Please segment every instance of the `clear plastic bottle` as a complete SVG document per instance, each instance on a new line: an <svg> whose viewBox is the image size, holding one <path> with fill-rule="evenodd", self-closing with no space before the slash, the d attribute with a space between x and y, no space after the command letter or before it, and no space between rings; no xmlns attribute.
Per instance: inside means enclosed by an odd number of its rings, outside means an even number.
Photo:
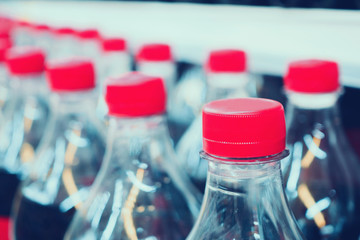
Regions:
<svg viewBox="0 0 360 240"><path fill-rule="evenodd" d="M204 103L205 103L206 87L206 77L202 66L193 65L185 71L181 76L173 92L172 103L169 109L168 114L169 120L171 124L173 121L177 128L177 135L173 137L175 138L173 142L177 143L181 137L195 119L199 114Z"/></svg>
<svg viewBox="0 0 360 240"><path fill-rule="evenodd" d="M171 48L168 44L156 43L150 44L144 44L138 51L136 55L136 65L138 71L148 75L161 77L165 82L168 95L168 99L170 97L176 82L176 66L173 60L172 51L171 53Z"/></svg>
<svg viewBox="0 0 360 240"><path fill-rule="evenodd" d="M14 209L14 235L16 240L30 239L45 240L63 239L66 230L75 212L81 205L88 195L88 190L93 182L100 167L105 149L103 136L100 130L100 123L95 115L96 98L93 97L95 84L94 69L91 61L83 59L72 59L48 63L46 67L48 83L52 92L50 98L51 114L47 128L36 155L36 160L30 175L22 184Z"/></svg>
<svg viewBox="0 0 360 240"><path fill-rule="evenodd" d="M131 71L131 60L129 54L127 50L127 45L125 39L121 38L106 38L102 40L102 49L101 70L99 82L99 93L100 91L99 102L97 108L97 114L99 118L103 120L108 112L104 97L104 91L105 86L104 81L109 77L117 77L123 74L127 73Z"/></svg>
<svg viewBox="0 0 360 240"><path fill-rule="evenodd" d="M200 206L186 183L187 176L183 176L176 166L175 155L172 148L164 115L166 103L166 97L164 84L161 78L147 76L140 73L130 73L120 78L110 79L107 85L106 100L109 108L110 122L106 154L103 166L94 184L88 200L77 214L67 234L65 239L123 239L146 239L171 240L185 239L191 228Z"/></svg>
<svg viewBox="0 0 360 240"><path fill-rule="evenodd" d="M8 102L10 98L10 94L9 81L8 83L9 77L6 69L5 60L5 54L7 50L11 47L11 45L10 41L0 39L0 122L2 121L1 119L3 116L3 110Z"/></svg>
<svg viewBox="0 0 360 240"><path fill-rule="evenodd" d="M34 39L32 31L32 24L29 22L20 20L15 22L15 25L12 30L11 33L14 43L15 46L30 46L34 45Z"/></svg>
<svg viewBox="0 0 360 240"><path fill-rule="evenodd" d="M287 114L288 135L287 144L291 152L290 157L284 161L284 171L285 188L291 208L303 232L307 239L355 239L359 232L360 203L359 205L360 187L359 174L360 170L358 161L347 142L341 123L336 104L341 91L339 83L339 70L336 62L319 60L303 60L292 62L289 66L288 71L284 79L286 92L288 97Z"/></svg>
<svg viewBox="0 0 360 240"><path fill-rule="evenodd" d="M205 68L207 73L207 83L206 102L225 98L244 97L248 97L249 79L246 70L246 59L245 52L238 50L218 50L210 52ZM176 152L181 165L190 177L192 181L199 189L202 193L205 188L208 162L203 160L198 155L202 148L202 117L200 113L182 137L176 147Z"/></svg>
<svg viewBox="0 0 360 240"><path fill-rule="evenodd" d="M35 41L34 44L35 46L39 47L45 51L47 56L49 56L53 47L54 42L53 33L51 27L45 24L34 24L33 28L32 29L32 33Z"/></svg>
<svg viewBox="0 0 360 240"><path fill-rule="evenodd" d="M3 115L0 119L0 217L9 220L10 212L19 182L27 175L32 163L35 152L44 133L44 126L48 123L49 110L47 102L47 92L43 73L45 56L41 49L30 47L19 47L8 49L5 54L5 62L10 76L9 80L8 99L2 110ZM8 233L0 231L0 239L4 239Z"/></svg>
<svg viewBox="0 0 360 240"><path fill-rule="evenodd" d="M76 32L73 28L67 27L61 27L59 28L54 28L53 31L54 38L52 39L54 40L53 45L48 58L51 60L68 58L76 56L81 55L81 51L77 37Z"/></svg>
<svg viewBox="0 0 360 240"><path fill-rule="evenodd" d="M79 41L80 55L83 56L90 58L94 61L95 64L98 64L98 61L100 58L102 50L101 41L101 35L97 29L89 28L90 29L85 29L77 32L78 40Z"/></svg>
<svg viewBox="0 0 360 240"><path fill-rule="evenodd" d="M288 206L282 182L280 161L289 154L285 147L285 140L286 134L284 112L282 105L275 101L265 99L249 98L214 100L203 107L203 138L204 146L200 156L209 163L208 174L204 199L200 215L187 240L210 240L214 239L233 240L277 240L281 239L288 240L304 239Z"/></svg>

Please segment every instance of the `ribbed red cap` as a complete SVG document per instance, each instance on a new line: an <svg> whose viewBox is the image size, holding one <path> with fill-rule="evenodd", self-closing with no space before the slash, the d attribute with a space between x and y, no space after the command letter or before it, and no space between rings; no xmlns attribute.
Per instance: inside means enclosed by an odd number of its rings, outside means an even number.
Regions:
<svg viewBox="0 0 360 240"><path fill-rule="evenodd" d="M340 86L339 79L339 71L338 64L333 61L319 60L315 59L306 60L296 61L290 63L286 74L284 78L284 83L287 90L298 92L309 93L322 93L333 92L338 90Z"/></svg>
<svg viewBox="0 0 360 240"><path fill-rule="evenodd" d="M226 49L222 50L215 50L210 52L206 65L207 72L222 73L222 72L229 73L234 73L245 72L247 67L246 58L246 54L244 51L231 49Z"/></svg>
<svg viewBox="0 0 360 240"><path fill-rule="evenodd" d="M54 33L58 35L76 35L77 33L73 28L67 27L60 27L62 28L57 28L53 30Z"/></svg>
<svg viewBox="0 0 360 240"><path fill-rule="evenodd" d="M102 43L103 49L105 52L120 51L125 51L126 49L126 40L122 38L105 38L107 39L103 39Z"/></svg>
<svg viewBox="0 0 360 240"><path fill-rule="evenodd" d="M6 52L11 46L11 41L9 41L6 39L0 39L0 62L4 62L5 60L5 56Z"/></svg>
<svg viewBox="0 0 360 240"><path fill-rule="evenodd" d="M172 59L172 55L170 46L166 44L144 44L139 50L136 56L136 60L139 61L171 61Z"/></svg>
<svg viewBox="0 0 360 240"><path fill-rule="evenodd" d="M80 91L93 89L95 86L95 73L93 64L90 60L86 59L78 58L69 59L60 61L56 61L46 64L46 70L47 78L51 91Z"/></svg>
<svg viewBox="0 0 360 240"><path fill-rule="evenodd" d="M205 105L203 109L203 148L206 153L217 156L232 158L251 158L262 157L276 154L282 152L285 148L285 143L286 133L284 111L283 107L279 102L271 100L258 98L240 98L238 99L229 99L214 101Z"/></svg>
<svg viewBox="0 0 360 240"><path fill-rule="evenodd" d="M85 30L79 31L77 34L79 38L86 40L99 40L101 39L101 35L97 29L87 29Z"/></svg>
<svg viewBox="0 0 360 240"><path fill-rule="evenodd" d="M146 116L164 113L166 108L166 95L164 82L161 78L149 76L137 72L133 72L118 78L111 78L107 80L106 94L105 98L109 109L109 115L116 116L128 116L133 117Z"/></svg>
<svg viewBox="0 0 360 240"><path fill-rule="evenodd" d="M5 54L5 61L7 66L9 70L12 75L18 75L37 74L42 73L44 70L45 55L43 51L39 48L35 47L15 47L7 50Z"/></svg>

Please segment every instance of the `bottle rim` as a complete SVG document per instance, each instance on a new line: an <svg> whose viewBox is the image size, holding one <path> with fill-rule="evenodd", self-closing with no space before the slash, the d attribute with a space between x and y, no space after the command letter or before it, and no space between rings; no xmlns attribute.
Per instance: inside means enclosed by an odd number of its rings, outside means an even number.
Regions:
<svg viewBox="0 0 360 240"><path fill-rule="evenodd" d="M200 151L200 157L208 161L215 162L223 164L232 165L257 165L264 164L281 161L283 159L289 156L290 153L288 149L286 149L278 153L271 155L259 157L241 158L225 157L213 155L208 153L204 151Z"/></svg>

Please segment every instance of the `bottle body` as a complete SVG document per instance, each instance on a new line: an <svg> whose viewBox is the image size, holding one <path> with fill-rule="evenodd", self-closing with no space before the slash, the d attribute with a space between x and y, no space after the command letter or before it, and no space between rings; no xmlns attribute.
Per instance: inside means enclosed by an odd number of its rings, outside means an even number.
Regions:
<svg viewBox="0 0 360 240"><path fill-rule="evenodd" d="M49 118L49 110L46 98L46 92L42 88L43 80L39 77L35 77L31 79L11 79L11 99L4 105L3 116L1 119L0 136L0 175L1 179L0 186L0 197L2 200L0 216L5 217L9 217L16 191L20 181L28 175L33 163L34 154L38 147L41 139L45 132L43 127L47 125ZM38 87L36 90L33 87L35 83Z"/></svg>
<svg viewBox="0 0 360 240"><path fill-rule="evenodd" d="M132 118L120 120L110 119L107 151L103 166L97 178L89 198L82 209L78 212L67 234L66 239L143 239L149 238L164 239L184 239L191 229L197 210L197 205L193 196L186 187L180 174L176 171L174 157L163 116L151 116L145 120L141 118Z"/></svg>
<svg viewBox="0 0 360 240"><path fill-rule="evenodd" d="M350 230L354 220L355 202L358 198L355 187L359 183L358 176L350 169L359 169L353 155L350 148L344 148L347 142L342 130L335 103L339 93L324 94L317 97L311 94L305 95L294 93L289 93L290 101L287 107L288 111L288 135L287 144L291 152L289 158L284 161L284 172L285 188L289 201L290 206L299 224L307 239L352 239L356 236L350 237L354 229ZM304 97L308 98L299 105L298 100Z"/></svg>
<svg viewBox="0 0 360 240"><path fill-rule="evenodd" d="M70 92L70 97L62 94L52 96L52 114L44 136L37 152L35 164L30 174L22 184L16 204L13 210L15 219L14 229L15 239L62 239L67 228L75 212L87 196L89 188L93 182L101 163L104 152L104 142L95 114L91 114L95 103L81 101L82 95L77 93L72 97Z"/></svg>
<svg viewBox="0 0 360 240"><path fill-rule="evenodd" d="M204 161L209 161L208 174L204 199L200 215L192 231L187 240L212 239L236 240L259 239L303 239L302 235L290 210L289 210L282 183L282 179L280 165L280 160L288 155L288 151L286 150L281 153L272 156L261 158L248 159L244 162L238 161L242 159L227 159L216 157L202 152L201 155Z"/></svg>

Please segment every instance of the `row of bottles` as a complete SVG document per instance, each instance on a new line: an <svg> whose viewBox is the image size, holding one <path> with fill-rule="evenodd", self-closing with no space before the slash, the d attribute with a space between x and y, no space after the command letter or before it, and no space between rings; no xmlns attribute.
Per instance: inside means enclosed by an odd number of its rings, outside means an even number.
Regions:
<svg viewBox="0 0 360 240"><path fill-rule="evenodd" d="M0 94L0 225L9 223L10 235L13 239L216 239L354 239L359 236L360 192L359 162L346 140L337 111L337 101L342 91L339 81L339 70L336 62L321 60L304 60L290 63L284 81L288 102L285 125L284 109L281 104L271 100L256 98L255 80L247 71L247 57L245 51L229 49L211 51L204 66L206 83L199 80L199 75L193 80L176 81L175 59L168 44L148 44L139 49L135 57L138 72L130 72L132 61L124 39L118 38L103 39L97 30L76 31L70 28L51 29L47 26L17 22L9 27L8 34L0 35ZM169 133L178 125L193 119L183 111L181 98L186 91L190 94L205 94L204 100L199 100L191 106L195 119L175 147ZM8 239L6 231L1 238ZM201 112L199 105L206 103ZM2 22L1 29L8 26Z"/></svg>

